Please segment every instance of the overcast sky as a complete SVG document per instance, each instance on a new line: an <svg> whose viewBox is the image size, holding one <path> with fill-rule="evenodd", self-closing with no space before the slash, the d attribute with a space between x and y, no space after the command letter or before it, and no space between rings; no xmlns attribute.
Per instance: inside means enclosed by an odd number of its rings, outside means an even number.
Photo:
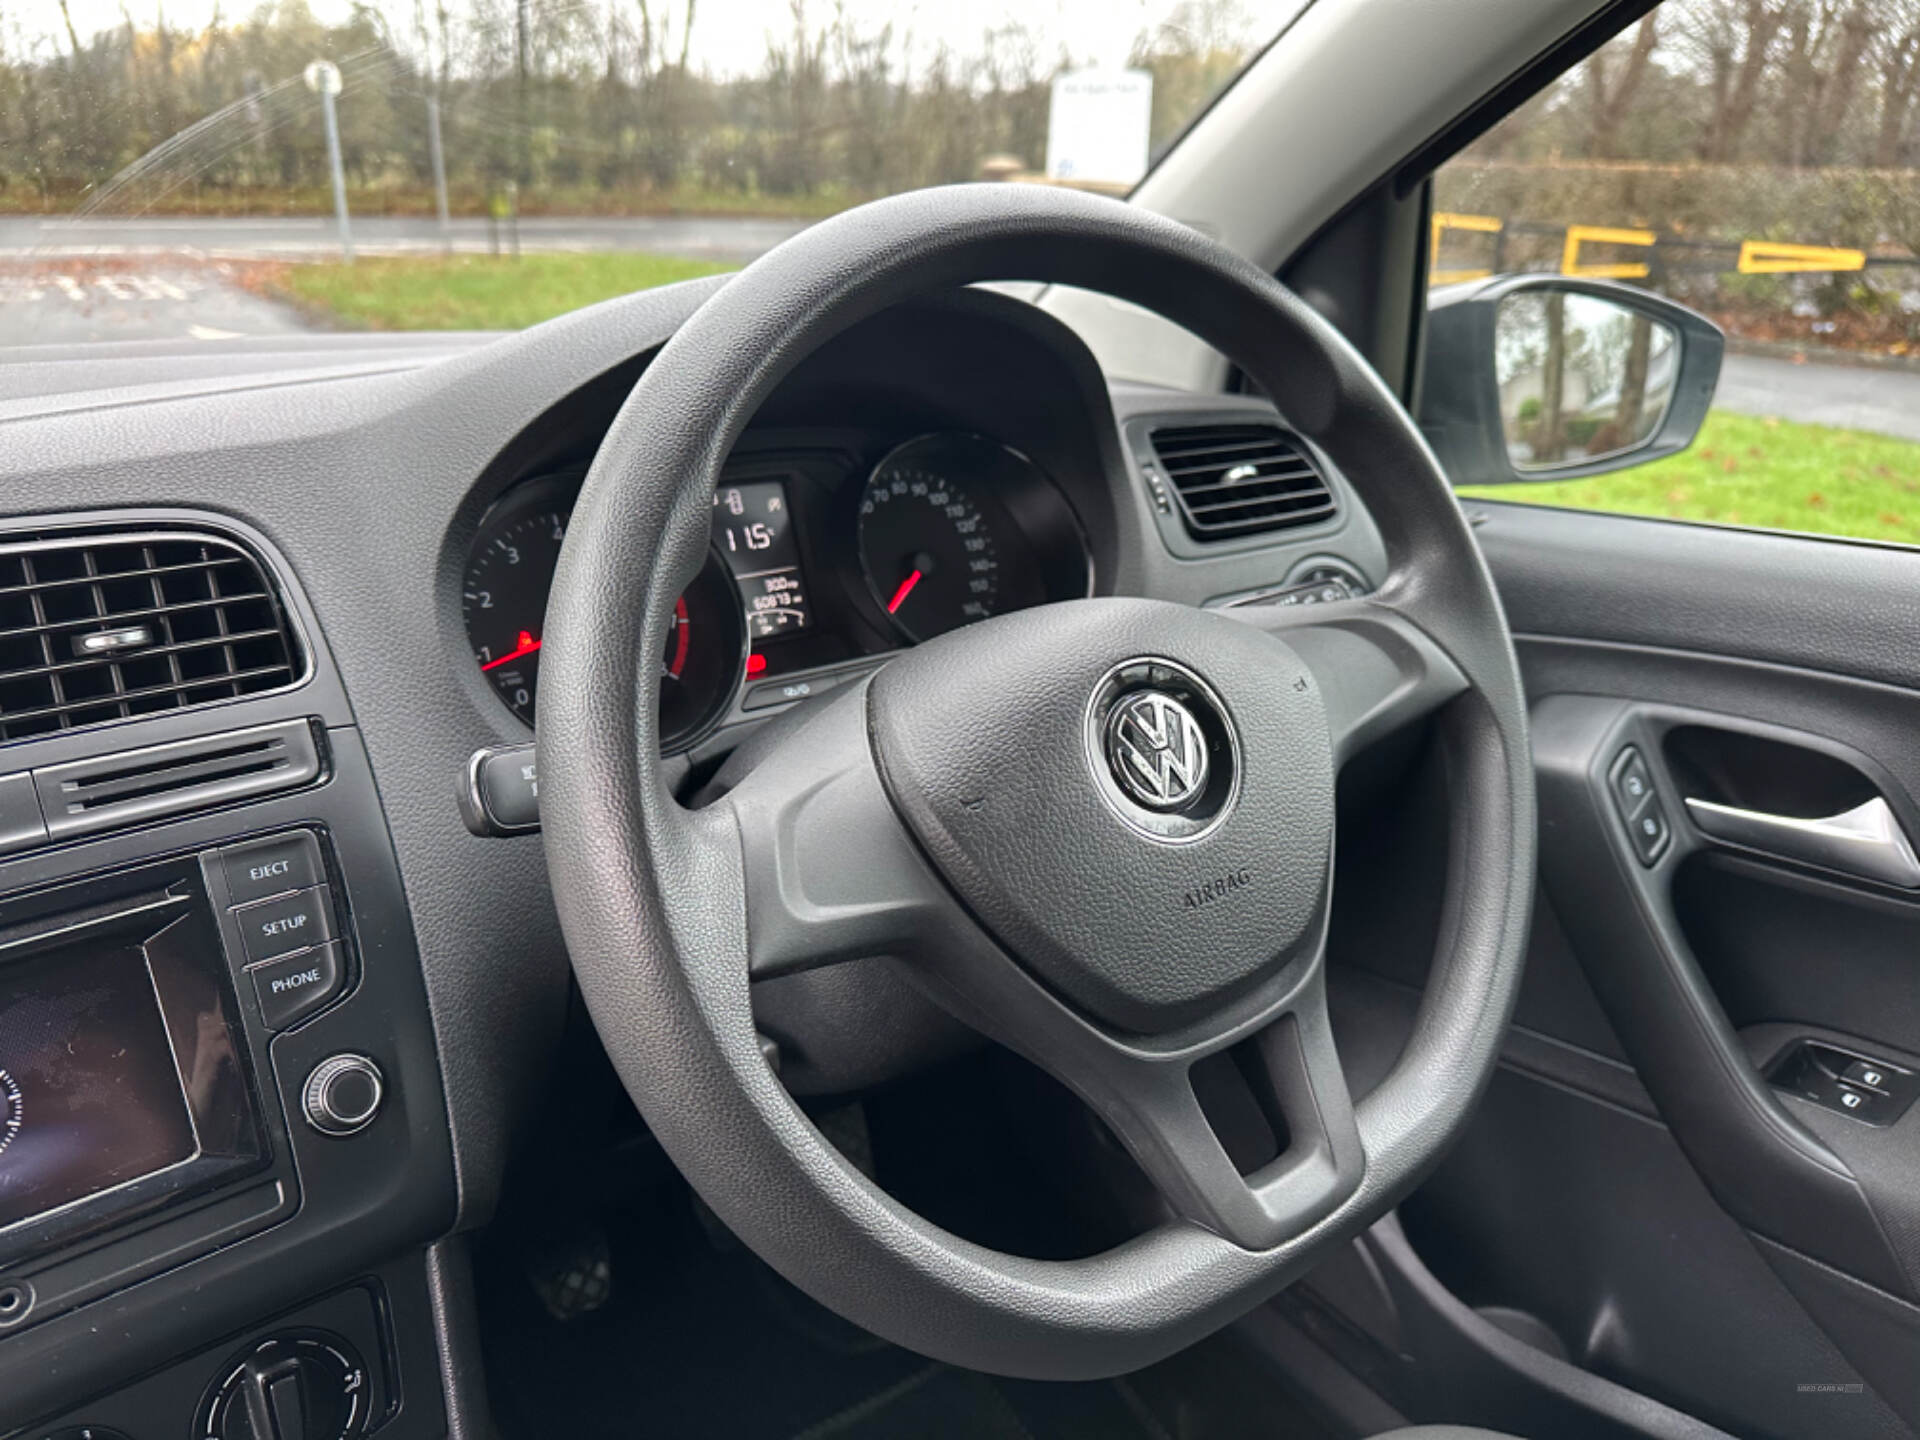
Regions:
<svg viewBox="0 0 1920 1440"><path fill-rule="evenodd" d="M1046 61L1063 46L1076 61L1105 65L1122 64L1136 35L1173 11L1178 0L843 0L847 13L863 31L892 21L897 35L911 35L916 54L930 54L943 42L958 52L975 51L984 31L1019 21L1040 37ZM787 34L791 26L789 0L701 0L696 9L693 52L697 67L727 74L756 71L764 58L768 33ZM142 27L150 25L161 9L174 27L203 28L215 11L216 0L126 0L125 8ZM0 9L5 24L31 38L64 36L58 0L14 0ZM75 27L83 37L123 24L121 0L68 0ZM1239 0L1255 39L1265 40L1304 0ZM323 20L339 20L351 12L351 0L309 0L311 10ZM223 0L218 9L229 19L250 12L248 0ZM809 17L817 25L832 15L831 0L812 0ZM680 0L665 0L652 8L673 11L676 23L685 9ZM411 14L407 0L386 0L389 13ZM466 8L455 0L455 14Z"/></svg>

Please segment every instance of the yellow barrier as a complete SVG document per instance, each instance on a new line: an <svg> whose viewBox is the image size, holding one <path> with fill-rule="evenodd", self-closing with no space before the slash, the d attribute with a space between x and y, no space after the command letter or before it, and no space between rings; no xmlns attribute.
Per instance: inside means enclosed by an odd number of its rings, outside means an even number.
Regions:
<svg viewBox="0 0 1920 1440"><path fill-rule="evenodd" d="M1430 258L1437 261L1443 234L1449 229L1498 235L1504 228L1504 222L1496 217L1450 212L1434 212L1431 218ZM1486 278L1493 273L1491 268L1478 269L1448 270L1432 269L1429 276L1429 284L1442 285Z"/></svg>
<svg viewBox="0 0 1920 1440"><path fill-rule="evenodd" d="M1857 271L1865 268L1866 254L1856 249L1749 240L1742 243L1737 263L1738 273L1747 274L1806 273Z"/></svg>
<svg viewBox="0 0 1920 1440"><path fill-rule="evenodd" d="M1566 233L1560 272L1564 275L1594 278L1629 279L1646 278L1650 273L1650 266L1644 262L1590 263L1580 260L1582 243L1598 243L1652 248L1657 242L1657 234L1652 230L1588 226L1569 226Z"/></svg>
<svg viewBox="0 0 1920 1440"><path fill-rule="evenodd" d="M1756 240L1741 242L1735 268L1741 274L1827 273L1865 270L1869 257L1860 249ZM1567 276L1618 279L1645 279L1651 275L1650 263L1633 261L1592 262L1581 259L1583 246L1597 244L1652 248L1660 243L1657 232L1649 229L1575 225L1566 227L1559 273ZM1495 273L1493 269L1440 269L1436 267L1444 235L1451 230L1501 236L1507 223L1499 217L1451 212L1434 212L1431 217L1430 262L1429 284L1442 285L1487 278Z"/></svg>

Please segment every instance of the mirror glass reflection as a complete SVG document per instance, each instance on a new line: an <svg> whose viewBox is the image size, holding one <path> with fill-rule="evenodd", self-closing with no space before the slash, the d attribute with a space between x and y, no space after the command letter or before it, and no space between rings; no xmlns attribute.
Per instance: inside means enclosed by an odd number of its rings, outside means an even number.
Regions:
<svg viewBox="0 0 1920 1440"><path fill-rule="evenodd" d="M1573 466L1638 448L1652 439L1671 404L1679 359L1679 336L1674 327L1613 301L1587 295L1544 290L1518 292L1500 301L1495 324L1495 365L1505 440L1510 461L1517 471L1542 471Z"/></svg>

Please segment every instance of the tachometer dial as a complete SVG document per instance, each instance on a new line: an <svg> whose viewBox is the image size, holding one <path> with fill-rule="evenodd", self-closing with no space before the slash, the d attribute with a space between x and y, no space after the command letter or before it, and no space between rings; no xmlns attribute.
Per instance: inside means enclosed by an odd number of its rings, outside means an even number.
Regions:
<svg viewBox="0 0 1920 1440"><path fill-rule="evenodd" d="M497 694L519 718L531 725L535 721L539 670L549 592L571 512L577 479L535 483L509 494L482 523L463 578L461 605L476 664ZM724 714L743 675L747 639L738 590L720 557L714 554L678 601L659 644L662 750L671 754L700 740Z"/></svg>
<svg viewBox="0 0 1920 1440"><path fill-rule="evenodd" d="M531 725L535 712L539 663L547 600L571 508L571 497L546 489L511 498L484 526L470 557L462 586L463 613L476 661L496 692L515 714Z"/></svg>
<svg viewBox="0 0 1920 1440"><path fill-rule="evenodd" d="M23 1097L19 1086L4 1069L0 1069L0 1151L4 1151L20 1131L23 1125Z"/></svg>

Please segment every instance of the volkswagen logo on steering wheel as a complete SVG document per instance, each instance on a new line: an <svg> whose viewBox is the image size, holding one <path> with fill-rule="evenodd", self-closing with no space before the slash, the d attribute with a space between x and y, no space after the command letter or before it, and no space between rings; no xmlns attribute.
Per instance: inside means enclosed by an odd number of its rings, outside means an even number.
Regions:
<svg viewBox="0 0 1920 1440"><path fill-rule="evenodd" d="M1126 794L1144 807L1159 811L1174 811L1187 806L1206 789L1210 766L1207 739L1197 718L1181 701L1158 689L1148 689L1129 694L1113 707L1106 726L1105 753L1111 772Z"/></svg>

